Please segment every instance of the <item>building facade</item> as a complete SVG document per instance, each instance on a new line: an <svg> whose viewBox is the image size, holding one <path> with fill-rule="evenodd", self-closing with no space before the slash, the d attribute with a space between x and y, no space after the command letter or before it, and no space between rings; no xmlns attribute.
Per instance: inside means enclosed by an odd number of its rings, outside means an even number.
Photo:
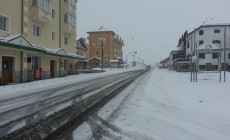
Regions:
<svg viewBox="0 0 230 140"><path fill-rule="evenodd" d="M15 82L25 82L35 80L39 70L40 72L40 79L50 78L68 75L69 74L74 74L76 61L84 58L75 54L76 50L76 4L75 0L18 0L13 2L6 0L1 0L0 3L0 80L1 84L5 84Z"/></svg>
<svg viewBox="0 0 230 140"><path fill-rule="evenodd" d="M226 63L225 61L226 69L230 71L230 24L213 24L211 25L202 25L188 34L186 48L186 57L191 59L191 56L195 54L193 53L197 50L200 50L201 46L202 48L204 44L209 44L217 46L222 50L220 56L221 54L221 60L222 67L224 64L224 49L226 46L226 52L225 56ZM211 53L206 51L206 52L198 54L199 64L199 70L206 70L210 71L214 70L218 70L219 53L215 52Z"/></svg>
<svg viewBox="0 0 230 140"><path fill-rule="evenodd" d="M103 53L103 66L106 67L117 67L121 66L122 62L123 62L122 57L122 48L124 45L124 41L117 35L112 31L106 30L102 28L101 27L99 31L96 31L88 32L89 36L89 59L96 57L102 59L102 51ZM100 63L100 67L102 64L102 60ZM103 47L103 52L102 49L102 45Z"/></svg>

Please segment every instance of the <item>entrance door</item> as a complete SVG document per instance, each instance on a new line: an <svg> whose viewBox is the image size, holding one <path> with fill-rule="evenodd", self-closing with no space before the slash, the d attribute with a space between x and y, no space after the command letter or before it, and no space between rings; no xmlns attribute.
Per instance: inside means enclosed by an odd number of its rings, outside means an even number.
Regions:
<svg viewBox="0 0 230 140"><path fill-rule="evenodd" d="M11 57L2 57L2 84L12 83L13 81L13 58Z"/></svg>
<svg viewBox="0 0 230 140"><path fill-rule="evenodd" d="M50 78L54 78L55 76L55 60L50 60Z"/></svg>

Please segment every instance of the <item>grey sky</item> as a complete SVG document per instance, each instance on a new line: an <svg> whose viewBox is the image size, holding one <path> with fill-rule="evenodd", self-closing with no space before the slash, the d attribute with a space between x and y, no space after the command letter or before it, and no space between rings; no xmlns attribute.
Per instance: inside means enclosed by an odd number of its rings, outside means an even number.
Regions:
<svg viewBox="0 0 230 140"><path fill-rule="evenodd" d="M186 30L190 31L194 28L202 24L207 19L208 23L230 23L230 0L78 0L77 17L77 38L88 36L86 32L98 30L99 27L102 26L108 29L112 30L123 38L125 42L125 45L123 49L124 54L123 57L125 58L127 53L134 50L138 51L138 56L145 60L146 64L153 64L167 57L168 57L170 51L176 48L179 39ZM128 59L132 59L131 55Z"/></svg>

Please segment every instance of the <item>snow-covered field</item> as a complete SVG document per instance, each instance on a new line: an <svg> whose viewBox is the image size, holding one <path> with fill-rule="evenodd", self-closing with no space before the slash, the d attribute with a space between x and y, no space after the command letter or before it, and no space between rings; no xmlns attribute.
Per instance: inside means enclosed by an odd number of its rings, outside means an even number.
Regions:
<svg viewBox="0 0 230 140"><path fill-rule="evenodd" d="M102 133L102 139L121 139L128 140L132 139L137 140L230 140L230 109L228 108L230 105L230 74L227 73L226 83L219 83L219 73L198 73L198 83L190 83L190 73L180 73L173 71L161 69L154 69L146 76L135 82L100 110L97 115L93 116L84 124L74 131L73 136L75 140L94 139L92 135L97 136L97 133ZM107 121L105 124L104 120Z"/></svg>

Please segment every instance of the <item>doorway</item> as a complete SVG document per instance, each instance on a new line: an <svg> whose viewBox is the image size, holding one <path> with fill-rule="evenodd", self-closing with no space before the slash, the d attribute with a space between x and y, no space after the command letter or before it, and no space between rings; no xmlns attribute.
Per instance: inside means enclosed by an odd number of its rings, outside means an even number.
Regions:
<svg viewBox="0 0 230 140"><path fill-rule="evenodd" d="M54 78L55 76L55 60L50 60L50 78Z"/></svg>
<svg viewBox="0 0 230 140"><path fill-rule="evenodd" d="M13 62L14 58L12 57L7 57L3 56L2 59L2 83L3 85L8 83L12 83L13 81Z"/></svg>

